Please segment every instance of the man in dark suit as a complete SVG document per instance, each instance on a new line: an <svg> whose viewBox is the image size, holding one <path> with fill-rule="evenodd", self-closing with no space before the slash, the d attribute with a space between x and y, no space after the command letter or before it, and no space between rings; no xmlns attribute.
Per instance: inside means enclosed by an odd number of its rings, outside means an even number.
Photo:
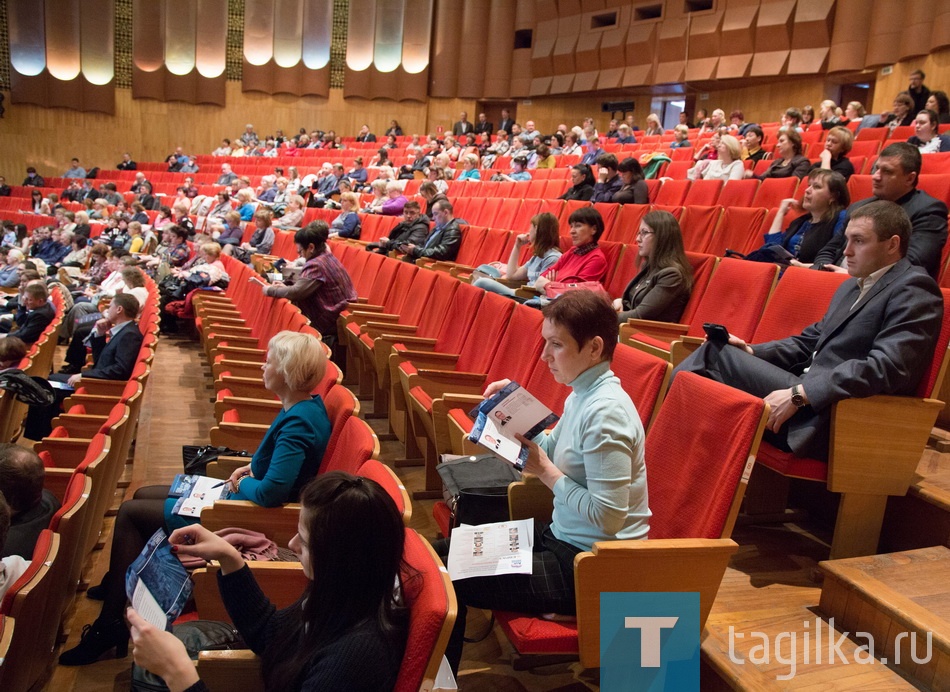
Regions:
<svg viewBox="0 0 950 692"><path fill-rule="evenodd" d="M906 213L893 202L873 201L855 212L845 232L847 268L854 280L847 281L837 290L824 317L797 336L753 346L730 334L727 342L708 341L673 372L692 371L763 398L770 406L766 437L774 446L799 456L827 460L832 404L843 399L881 394L913 395L931 360L943 318L943 299L935 281L906 257L912 227Z"/></svg>
<svg viewBox="0 0 950 692"><path fill-rule="evenodd" d="M19 307L14 319L18 327L10 334L19 338L27 345L35 343L48 325L52 322L55 316L55 310L49 302L49 294L46 285L39 282L27 285Z"/></svg>
<svg viewBox="0 0 950 692"><path fill-rule="evenodd" d="M503 109L501 115L501 119L498 125L498 130L501 131L502 130L510 134L511 134L511 129L515 122L511 117L508 109Z"/></svg>
<svg viewBox="0 0 950 692"><path fill-rule="evenodd" d="M51 518L60 507L60 503L54 495L43 487L45 470L39 457L31 450L15 444L3 443L0 447L0 491L7 501L12 512L10 527L6 539L0 546L0 558L17 555L30 560L40 532L48 527Z"/></svg>
<svg viewBox="0 0 950 692"><path fill-rule="evenodd" d="M457 256L461 242L461 230L457 221L453 215L453 205L447 200L440 200L433 205L433 218L435 226L424 242L418 245L410 243L401 245L398 249L402 250L405 254L404 261L413 262L419 258L426 258L441 261L453 261Z"/></svg>
<svg viewBox="0 0 950 692"><path fill-rule="evenodd" d="M460 120L453 124L452 134L457 138L474 131L473 130L473 124L467 120L467 112L461 112L460 116Z"/></svg>
<svg viewBox="0 0 950 692"><path fill-rule="evenodd" d="M907 254L909 262L924 268L935 280L939 274L942 251L948 237L947 204L916 188L922 162L921 154L917 148L905 143L896 143L885 148L879 156L876 169L872 176L872 189L873 197L854 203L848 211L852 214L869 203L879 200L895 202L902 207L910 219L913 229ZM838 234L830 240L815 258L815 268L844 271L838 265L843 263L845 239L843 234Z"/></svg>
<svg viewBox="0 0 950 692"><path fill-rule="evenodd" d="M488 121L485 113L480 113L478 116L478 121L474 126L474 133L478 135L485 133L492 135L494 131L494 127L492 123Z"/></svg>
<svg viewBox="0 0 950 692"><path fill-rule="evenodd" d="M130 293L119 293L112 300L103 317L97 323L85 342L92 348L93 366L77 374L53 373L48 378L51 382L66 383L70 387L57 389L57 400L46 406L31 406L25 422L24 436L32 440L40 440L52 431L52 419L61 412L62 403L72 390L80 386L82 378L117 380L128 380L131 376L144 338L134 321L140 310L138 300Z"/></svg>

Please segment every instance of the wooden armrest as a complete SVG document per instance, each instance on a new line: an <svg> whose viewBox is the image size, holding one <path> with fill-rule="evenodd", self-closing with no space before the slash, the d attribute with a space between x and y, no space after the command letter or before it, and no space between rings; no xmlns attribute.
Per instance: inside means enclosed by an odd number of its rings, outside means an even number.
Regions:
<svg viewBox="0 0 950 692"><path fill-rule="evenodd" d="M266 357L266 349L242 346L222 346L218 345L216 349L218 354L222 354L229 358L240 361L248 362L263 363Z"/></svg>
<svg viewBox="0 0 950 692"><path fill-rule="evenodd" d="M686 335L689 329L688 325L651 320L635 319L630 319L620 328L627 327L626 334L641 332L655 338L671 341L679 337Z"/></svg>
<svg viewBox="0 0 950 692"><path fill-rule="evenodd" d="M120 398L128 381L126 380L111 380L83 377L80 382L79 387L83 390L82 394L87 394L108 396L110 395L115 396L116 399Z"/></svg>
<svg viewBox="0 0 950 692"><path fill-rule="evenodd" d="M408 350L393 354L401 361L410 361L418 370L421 366L433 370L440 369L448 370L456 364L459 358L458 354L446 354L434 352Z"/></svg>
<svg viewBox="0 0 950 692"><path fill-rule="evenodd" d="M399 316L398 314L376 312L368 313L361 311L356 311L350 314L348 322L357 324L361 326L369 322L381 323L386 322L390 322L394 323L398 322Z"/></svg>
<svg viewBox="0 0 950 692"><path fill-rule="evenodd" d="M309 580L303 570L302 564L298 562L251 561L247 563L253 574L258 585L270 601L278 608L282 609L293 605L307 588ZM195 570L191 576L194 583L194 595L199 617L203 620L209 620L230 622L231 619L221 599L217 577L220 567L217 563L211 563L207 567Z"/></svg>
<svg viewBox="0 0 950 692"><path fill-rule="evenodd" d="M434 347L437 342L437 338L418 337L416 336L400 335L398 339L394 340L394 343L402 344L406 346L427 347Z"/></svg>
<svg viewBox="0 0 950 692"><path fill-rule="evenodd" d="M84 460L91 439L85 438L45 438L34 445L34 451L38 454L45 451L50 454L52 463L58 468L65 468L74 469Z"/></svg>
<svg viewBox="0 0 950 692"><path fill-rule="evenodd" d="M252 348L258 348L260 342L258 338L253 336L227 335L217 335L220 336L214 348L216 349L221 348L221 343L230 348L238 347Z"/></svg>
<svg viewBox="0 0 950 692"><path fill-rule="evenodd" d="M98 416L107 417L113 407L120 401L121 397L117 396L85 394L71 394L64 402L63 409L68 412L71 407L79 405L83 406L89 414Z"/></svg>
<svg viewBox="0 0 950 692"><path fill-rule="evenodd" d="M97 433L108 417L107 415L81 414L77 414L63 413L53 419L52 424L53 428L61 426L67 429L70 438L85 438L90 439Z"/></svg>
<svg viewBox="0 0 950 692"><path fill-rule="evenodd" d="M577 598L577 618L581 664L585 667L600 667L600 596L602 592L698 592L700 596L700 619L698 636L702 632L731 556L738 550L738 545L730 539L658 539L654 540L631 540L596 542L592 552L579 553L574 560Z"/></svg>
<svg viewBox="0 0 950 692"><path fill-rule="evenodd" d="M829 458L828 487L832 492L871 494L904 495L913 479L915 472L937 416L943 407L943 401L897 396L876 395L871 397L846 399L835 403L832 424L832 445Z"/></svg>
<svg viewBox="0 0 950 692"><path fill-rule="evenodd" d="M532 286L525 285L516 289L515 295L522 298L531 299L542 295L542 291Z"/></svg>
<svg viewBox="0 0 950 692"><path fill-rule="evenodd" d="M225 412L233 409L237 411L241 423L270 424L282 408L281 402L274 400L257 399L246 397L228 396L215 403L215 418L220 422Z"/></svg>
<svg viewBox="0 0 950 692"><path fill-rule="evenodd" d="M244 692L262 692L264 688L264 683L262 678L260 658L250 650L201 651L196 665L200 679L212 690L240 690Z"/></svg>
<svg viewBox="0 0 950 692"><path fill-rule="evenodd" d="M522 480L513 482L508 487L508 498L510 518L514 520L533 518L539 521L550 521L553 510L553 492L541 482L539 478L530 474L525 474Z"/></svg>
<svg viewBox="0 0 950 692"><path fill-rule="evenodd" d="M697 337L686 336L676 340L670 344L670 362L674 367L678 365L690 355L696 351L705 342L705 338ZM632 343L635 342L635 337Z"/></svg>
<svg viewBox="0 0 950 692"><path fill-rule="evenodd" d="M424 369L409 377L409 387L421 386L425 392L434 399L440 398L447 393L452 393L478 395L483 391L486 383L486 374Z"/></svg>
<svg viewBox="0 0 950 692"><path fill-rule="evenodd" d="M381 312L386 309L384 305L372 304L360 301L353 303L348 303L347 310L351 311L372 312Z"/></svg>
<svg viewBox="0 0 950 692"><path fill-rule="evenodd" d="M262 380L251 378L231 376L222 376L214 382L216 392L226 388L235 396L269 400L277 400L276 396L264 387Z"/></svg>
<svg viewBox="0 0 950 692"><path fill-rule="evenodd" d="M215 446L226 446L235 449L242 449L250 451L256 450L270 426L265 424L243 423L220 423L216 426L212 427L209 433L211 444Z"/></svg>
<svg viewBox="0 0 950 692"><path fill-rule="evenodd" d="M370 321L362 325L362 331L374 339L378 338L383 335L389 335L393 336L392 342L398 343L400 335L410 336L414 335L418 330L418 325L405 325L397 323L393 323Z"/></svg>
<svg viewBox="0 0 950 692"><path fill-rule="evenodd" d="M243 377L250 379L262 379L262 362L243 361L226 358L212 364L212 376L215 380L222 376L224 373L228 373L232 376ZM216 350L216 354L221 351Z"/></svg>
<svg viewBox="0 0 950 692"><path fill-rule="evenodd" d="M65 498L67 487L75 472L72 468L53 468L45 468L43 484L44 489L50 491L59 501L61 506Z"/></svg>
<svg viewBox="0 0 950 692"><path fill-rule="evenodd" d="M203 329L209 336L218 339L224 339L233 336L252 336L253 330L249 327L241 327L234 325L224 325L210 324L204 323Z"/></svg>
<svg viewBox="0 0 950 692"><path fill-rule="evenodd" d="M287 504L279 507L265 508L248 501L230 500L219 500L211 507L205 508L201 514L201 525L214 532L224 528L233 527L247 528L262 533L279 545L286 546L296 533L300 510L300 505L295 503Z"/></svg>

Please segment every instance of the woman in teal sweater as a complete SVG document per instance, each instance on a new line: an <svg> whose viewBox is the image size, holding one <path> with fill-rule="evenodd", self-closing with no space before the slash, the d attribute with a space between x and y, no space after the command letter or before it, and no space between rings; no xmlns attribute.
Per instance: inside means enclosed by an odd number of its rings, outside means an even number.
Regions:
<svg viewBox="0 0 950 692"><path fill-rule="evenodd" d="M325 374L326 354L318 339L312 335L283 331L274 336L269 343L266 361L262 367L264 386L281 400L282 407L249 464L235 471L229 479L230 499L250 500L267 508L298 500L300 489L318 472L331 432L330 421L321 398L309 394ZM109 569L101 584L88 590L87 597L104 600L99 617L84 633L79 645L61 655L60 665L83 665L94 662L104 653L115 646L118 657L126 655L129 635L122 617L126 599L124 582L127 569L144 547L149 538L161 527L170 530L197 522L170 512L175 500L168 500L168 486L148 486L137 491L132 499L123 503L116 518Z"/></svg>
<svg viewBox="0 0 950 692"><path fill-rule="evenodd" d="M573 564L574 557L598 541L647 538L649 519L644 451L645 433L634 405L609 367L620 329L612 308L603 298L588 290L570 291L544 307L542 359L556 381L573 389L564 404L563 415L551 433L520 441L530 446L525 471L538 477L554 493L552 522L535 522L531 575L521 574L470 578L453 582L459 605L456 622L446 652L449 663L456 672L461 659L467 606L510 611L574 615L576 611ZM487 398L511 382L506 379L489 385L484 394ZM443 561L447 561L449 541L444 539L434 546Z"/></svg>

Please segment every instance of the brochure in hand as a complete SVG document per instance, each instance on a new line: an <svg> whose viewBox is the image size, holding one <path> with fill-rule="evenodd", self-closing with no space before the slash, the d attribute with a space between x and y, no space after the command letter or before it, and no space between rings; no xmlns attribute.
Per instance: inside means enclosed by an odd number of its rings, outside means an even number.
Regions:
<svg viewBox="0 0 950 692"><path fill-rule="evenodd" d="M172 622L177 619L192 593L193 586L187 571L178 558L173 552L163 529L159 529L149 540L142 552L129 568L126 574L126 589L127 597L138 614L153 625L164 630L170 630Z"/></svg>
<svg viewBox="0 0 950 692"><path fill-rule="evenodd" d="M448 560L448 570L452 581L473 577L509 574L531 574L533 570L532 556L534 535L534 521L532 517L524 520L490 523L475 526L463 525L452 529Z"/></svg>
<svg viewBox="0 0 950 692"><path fill-rule="evenodd" d="M203 508L212 506L216 500L226 499L231 495L226 481L199 475L177 474L170 487L169 498L179 498L172 509L173 514L192 517L199 517Z"/></svg>
<svg viewBox="0 0 950 692"><path fill-rule="evenodd" d="M491 397L485 400L468 414L476 420L468 440L482 445L521 470L527 461L528 448L514 437L519 433L530 440L558 420L556 415L529 392L515 382L511 383Z"/></svg>

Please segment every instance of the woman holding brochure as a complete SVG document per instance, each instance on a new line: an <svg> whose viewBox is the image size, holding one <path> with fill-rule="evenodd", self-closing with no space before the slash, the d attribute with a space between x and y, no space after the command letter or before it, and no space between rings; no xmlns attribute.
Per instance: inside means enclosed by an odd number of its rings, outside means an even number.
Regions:
<svg viewBox="0 0 950 692"><path fill-rule="evenodd" d="M227 481L231 493L227 499L249 500L266 507L272 507L296 500L302 487L317 474L331 431L330 421L321 397L309 394L323 376L326 368L326 354L320 342L313 335L282 331L269 340L266 362L262 365L264 386L280 399L282 406L249 464L236 470ZM151 536L161 527L171 530L197 521L171 513L175 500L169 498L168 486L148 486L137 491L131 499L122 504L116 519L108 571L99 586L87 590L88 598L104 601L100 615L92 625L85 627L80 644L60 655L60 665L85 665L94 662L114 646L119 657L126 655L129 635L122 618L126 598L124 582L127 569L142 550Z"/></svg>
<svg viewBox="0 0 950 692"><path fill-rule="evenodd" d="M646 538L650 524L643 449L646 435L633 404L610 369L610 361L617 342L619 328L615 312L605 300L591 291L581 290L566 293L543 308L542 334L545 344L541 357L556 381L572 388L561 418L550 434L543 433L533 440L519 439L530 447L525 472L535 475L554 492L554 509L551 523L536 522L531 573L461 579L453 582L459 603L458 617L445 654L456 673L461 659L467 606L570 616L576 613L573 566L574 557L598 541ZM483 394L487 398L509 384L509 379L491 383ZM450 540L437 542L436 551L447 562Z"/></svg>
<svg viewBox="0 0 950 692"><path fill-rule="evenodd" d="M265 690L391 690L396 682L407 641L408 613L400 604L402 590L413 585L399 580L405 533L400 512L387 492L374 481L339 472L329 472L314 479L301 491L301 509L297 535L289 543L311 583L296 604L279 612L259 589L253 575L234 546L199 525L176 530L169 538L173 552L219 562L218 585L225 605L244 641L261 657ZM135 662L163 679L172 692L202 692L207 691L183 643L171 633L155 628L130 607L126 612L132 629Z"/></svg>

